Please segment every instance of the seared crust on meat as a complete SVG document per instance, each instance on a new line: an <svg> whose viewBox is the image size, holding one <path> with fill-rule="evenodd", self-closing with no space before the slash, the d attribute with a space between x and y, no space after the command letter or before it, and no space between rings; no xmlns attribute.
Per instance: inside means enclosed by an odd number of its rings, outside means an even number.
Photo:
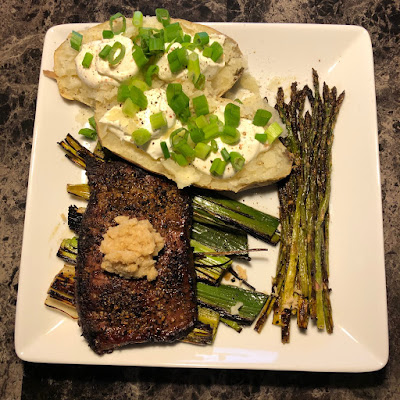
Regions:
<svg viewBox="0 0 400 400"><path fill-rule="evenodd" d="M76 270L76 299L80 323L84 336L93 350L100 355L128 344L148 342L172 342L184 336L192 329L197 318L194 265L189 240L189 234L191 223L191 208L190 197L183 191L178 190L176 185L165 179L150 174L130 164L118 161L102 162L88 157L86 165L91 194L87 209L82 221L78 244L78 258ZM164 238L166 244L159 254L156 264L158 271L158 277L150 282L145 279L127 279L108 273L101 269L103 255L99 249L103 235L111 225L115 225L114 218L120 215L147 219Z"/></svg>

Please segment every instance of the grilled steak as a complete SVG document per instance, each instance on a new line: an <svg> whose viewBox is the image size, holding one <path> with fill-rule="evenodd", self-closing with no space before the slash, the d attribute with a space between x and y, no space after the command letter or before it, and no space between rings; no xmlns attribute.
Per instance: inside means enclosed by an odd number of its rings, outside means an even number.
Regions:
<svg viewBox="0 0 400 400"><path fill-rule="evenodd" d="M78 245L78 257L76 271L76 299L80 323L84 336L93 350L99 355L128 344L148 342L172 342L186 335L193 327L197 317L195 285L195 275L189 240L189 233L191 221L191 205L189 196L184 192L177 189L176 185L165 179L150 174L130 164L120 161L102 162L88 156L86 160L86 169L91 193L89 203L81 224ZM103 235L111 225L116 225L113 218L123 215L140 219L147 219L164 238L166 244L159 254L156 264L158 271L158 277L150 282L145 279L125 279L101 269L103 255L99 249Z"/></svg>

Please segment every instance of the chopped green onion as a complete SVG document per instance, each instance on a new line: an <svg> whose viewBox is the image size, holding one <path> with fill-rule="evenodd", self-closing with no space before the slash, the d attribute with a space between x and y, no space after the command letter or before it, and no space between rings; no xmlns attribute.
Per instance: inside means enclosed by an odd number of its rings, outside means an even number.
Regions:
<svg viewBox="0 0 400 400"><path fill-rule="evenodd" d="M205 84L205 75L201 73L200 73L197 79L194 83L195 88L200 90L204 90Z"/></svg>
<svg viewBox="0 0 400 400"><path fill-rule="evenodd" d="M191 41L191 36L189 34L185 34L183 38L182 44L183 43L190 43Z"/></svg>
<svg viewBox="0 0 400 400"><path fill-rule="evenodd" d="M127 116L132 118L139 110L139 108L136 104L135 105L129 96L125 101L122 107L122 110L123 114Z"/></svg>
<svg viewBox="0 0 400 400"><path fill-rule="evenodd" d="M170 24L164 27L164 39L166 43L172 42L174 40L181 42L183 38L183 31L179 23L178 22L171 24Z"/></svg>
<svg viewBox="0 0 400 400"><path fill-rule="evenodd" d="M170 24L170 16L168 10L161 8L157 8L155 12L156 12L156 14L157 20L163 24L163 26L166 26Z"/></svg>
<svg viewBox="0 0 400 400"><path fill-rule="evenodd" d="M81 45L82 45L83 35L75 31L72 31L70 42L71 47L75 50L78 51L80 51Z"/></svg>
<svg viewBox="0 0 400 400"><path fill-rule="evenodd" d="M170 103L170 102L174 97L182 92L182 85L178 83L171 83L167 85L166 94L168 103Z"/></svg>
<svg viewBox="0 0 400 400"><path fill-rule="evenodd" d="M255 139L261 143L265 144L268 138L266 133L257 133L259 134L255 134Z"/></svg>
<svg viewBox="0 0 400 400"><path fill-rule="evenodd" d="M129 96L130 98L130 89L128 85L124 83L122 83L118 88L117 97L117 101L120 103L124 102Z"/></svg>
<svg viewBox="0 0 400 400"><path fill-rule="evenodd" d="M188 159L191 159L195 157L195 152L194 150L186 141L182 140L175 146L174 145L174 150L175 150L184 156Z"/></svg>
<svg viewBox="0 0 400 400"><path fill-rule="evenodd" d="M224 125L224 128L223 133L221 136L221 141L226 144L233 145L237 144L240 140L240 133L236 128L229 126Z"/></svg>
<svg viewBox="0 0 400 400"><path fill-rule="evenodd" d="M96 130L96 124L94 116L93 116L89 118L88 121L91 127L95 130Z"/></svg>
<svg viewBox="0 0 400 400"><path fill-rule="evenodd" d="M203 53L202 53L204 57L211 58L213 51L213 50L210 46L206 46L203 51Z"/></svg>
<svg viewBox="0 0 400 400"><path fill-rule="evenodd" d="M145 77L145 81L147 85L151 87L152 85L152 76L158 74L159 70L159 69L158 65L150 65L146 72Z"/></svg>
<svg viewBox="0 0 400 400"><path fill-rule="evenodd" d="M167 126L167 121L165 116L163 112L157 112L159 113L152 114L150 117L150 122L153 130L157 130L163 127Z"/></svg>
<svg viewBox="0 0 400 400"><path fill-rule="evenodd" d="M106 45L99 53L99 57L103 59L104 60L106 60L111 50L111 46L110 45Z"/></svg>
<svg viewBox="0 0 400 400"><path fill-rule="evenodd" d="M120 63L125 55L125 46L118 41L113 44L113 45L108 55L108 61L111 66L114 66ZM119 51L118 55L115 54Z"/></svg>
<svg viewBox="0 0 400 400"><path fill-rule="evenodd" d="M240 122L240 107L237 105L232 103L228 103L230 104L227 104L224 111L225 125L227 125L236 128L239 126Z"/></svg>
<svg viewBox="0 0 400 400"><path fill-rule="evenodd" d="M243 102L238 98L237 97L234 101L240 104L243 104Z"/></svg>
<svg viewBox="0 0 400 400"><path fill-rule="evenodd" d="M110 27L112 32L116 35L125 32L126 28L126 18L119 12L110 17ZM115 21L120 18L122 18L122 25L120 29L119 30L115 30L114 27L114 21Z"/></svg>
<svg viewBox="0 0 400 400"><path fill-rule="evenodd" d="M195 119L195 123L197 127L201 129L207 125L210 124L205 116L206 115L201 115Z"/></svg>
<svg viewBox="0 0 400 400"><path fill-rule="evenodd" d="M146 65L149 60L145 55L143 50L141 47L137 46L135 50L132 54L132 56L138 68L142 68L145 64Z"/></svg>
<svg viewBox="0 0 400 400"><path fill-rule="evenodd" d="M136 130L132 133L132 138L137 146L141 146L148 142L151 138L151 134L147 129L141 128Z"/></svg>
<svg viewBox="0 0 400 400"><path fill-rule="evenodd" d="M221 134L220 133L219 127L217 123L211 123L206 126L202 128L205 136L205 140L209 140L217 137Z"/></svg>
<svg viewBox="0 0 400 400"><path fill-rule="evenodd" d="M199 57L197 53L193 52L189 55L188 60L188 68L189 78L194 82L196 82L200 74L200 68Z"/></svg>
<svg viewBox="0 0 400 400"><path fill-rule="evenodd" d="M189 161L181 154L177 153L171 153L171 157L177 164L181 166L185 166L188 165Z"/></svg>
<svg viewBox="0 0 400 400"><path fill-rule="evenodd" d="M147 108L148 103L147 98L143 91L136 87L137 86L132 86L130 89L130 93L129 97L130 97L134 104L138 105L142 110Z"/></svg>
<svg viewBox="0 0 400 400"><path fill-rule="evenodd" d="M201 142L198 142L194 149L196 157L201 159L204 160L207 158L211 151L211 146Z"/></svg>
<svg viewBox="0 0 400 400"><path fill-rule="evenodd" d="M135 86L144 92L145 90L146 92L149 88L149 86L143 81L139 79L133 79L129 81L129 86Z"/></svg>
<svg viewBox="0 0 400 400"><path fill-rule="evenodd" d="M141 11L135 11L133 15L132 24L136 27L141 27L143 23L143 15Z"/></svg>
<svg viewBox="0 0 400 400"><path fill-rule="evenodd" d="M180 141L187 141L189 135L188 131L184 128L178 128L171 133L169 138L171 146L172 147L174 148Z"/></svg>
<svg viewBox="0 0 400 400"><path fill-rule="evenodd" d="M217 153L218 151L218 145L215 139L212 139L210 143L211 149L211 150L213 153Z"/></svg>
<svg viewBox="0 0 400 400"><path fill-rule="evenodd" d="M203 46L208 44L209 42L209 35L205 32L199 32L195 34L193 42L196 46Z"/></svg>
<svg viewBox="0 0 400 400"><path fill-rule="evenodd" d="M217 122L215 123L219 122L219 119L217 115L213 114L209 116L209 121L210 123Z"/></svg>
<svg viewBox="0 0 400 400"><path fill-rule="evenodd" d="M93 54L89 52L86 52L82 61L82 66L85 68L90 68L91 63L93 59Z"/></svg>
<svg viewBox="0 0 400 400"><path fill-rule="evenodd" d="M245 159L244 158L240 153L236 152L231 152L230 155L230 161L233 167L236 171L240 171L243 167L245 163Z"/></svg>
<svg viewBox="0 0 400 400"><path fill-rule="evenodd" d="M187 66L188 62L186 49L182 48L177 48L167 55L168 62L172 73L177 73L179 72Z"/></svg>
<svg viewBox="0 0 400 400"><path fill-rule="evenodd" d="M269 145L270 144L272 144L275 139L280 136L283 131L282 127L276 122L274 122L269 126L265 132L267 136Z"/></svg>
<svg viewBox="0 0 400 400"><path fill-rule="evenodd" d="M211 174L216 175L222 176L225 170L226 166L226 162L219 158L217 158L213 160L210 170Z"/></svg>
<svg viewBox="0 0 400 400"><path fill-rule="evenodd" d="M96 139L97 135L97 134L96 130L88 128L81 128L78 133L81 135L85 136L85 137L93 140Z"/></svg>
<svg viewBox="0 0 400 400"><path fill-rule="evenodd" d="M163 140L160 144L163 154L164 158L166 159L170 158L170 153L166 142L164 141Z"/></svg>
<svg viewBox="0 0 400 400"><path fill-rule="evenodd" d="M190 133L190 137L193 142L196 143L202 142L204 139L204 133L201 129L197 128L194 128L189 131Z"/></svg>
<svg viewBox="0 0 400 400"><path fill-rule="evenodd" d="M211 46L212 52L211 59L215 62L217 62L222 55L223 53L223 49L221 45L217 42L213 42Z"/></svg>
<svg viewBox="0 0 400 400"><path fill-rule="evenodd" d="M114 37L114 35L113 31L109 30L103 30L102 35L103 39L110 39Z"/></svg>
<svg viewBox="0 0 400 400"><path fill-rule="evenodd" d="M152 52L164 51L164 39L161 37L151 37L149 40L149 51Z"/></svg>
<svg viewBox="0 0 400 400"><path fill-rule="evenodd" d="M253 121L253 124L257 126L262 126L262 127L266 125L272 116L272 113L264 109L258 109L255 114Z"/></svg>
<svg viewBox="0 0 400 400"><path fill-rule="evenodd" d="M221 154L224 160L224 161L228 162L230 159L230 155L228 151L227 152L226 148L224 148L221 150Z"/></svg>
<svg viewBox="0 0 400 400"><path fill-rule="evenodd" d="M192 99L194 109L197 116L206 115L209 113L209 107L207 99L205 95L201 95Z"/></svg>

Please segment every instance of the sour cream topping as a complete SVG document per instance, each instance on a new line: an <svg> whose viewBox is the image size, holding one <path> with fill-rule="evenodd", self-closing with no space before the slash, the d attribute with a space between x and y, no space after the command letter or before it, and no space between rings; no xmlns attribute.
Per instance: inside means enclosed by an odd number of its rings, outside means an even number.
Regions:
<svg viewBox="0 0 400 400"><path fill-rule="evenodd" d="M174 50L183 46L179 43L173 43L167 52L163 54L161 58L156 62L159 67L159 71L158 75L161 80L168 82L178 79L182 79L186 77L188 73L187 68L176 74L171 72L168 60L168 54ZM207 80L212 80L225 65L225 55L221 56L217 63L210 58L204 57L201 50L196 48L193 52L197 53L199 57L200 70L202 74L204 74ZM223 46L225 39L224 35L211 34L209 37L209 43L217 42ZM170 43L166 43L165 48L167 49ZM189 49L188 52L192 52Z"/></svg>
<svg viewBox="0 0 400 400"><path fill-rule="evenodd" d="M80 51L75 59L76 68L79 78L88 86L92 88L97 88L103 83L109 83L118 86L120 82L136 75L139 71L139 70L132 56L133 46L132 40L130 38L120 35L118 35L113 38L94 41L83 44ZM125 48L125 55L120 63L114 66L111 66L108 61L101 58L99 56L100 51L107 45L112 47L116 42L120 42ZM93 59L89 68L84 68L82 65L82 61L87 51L93 55ZM118 56L119 49L116 55Z"/></svg>

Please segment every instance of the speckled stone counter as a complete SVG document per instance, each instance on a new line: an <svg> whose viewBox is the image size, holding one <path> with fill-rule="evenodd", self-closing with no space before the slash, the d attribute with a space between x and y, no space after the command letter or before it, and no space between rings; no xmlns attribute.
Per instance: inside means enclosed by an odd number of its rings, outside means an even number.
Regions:
<svg viewBox="0 0 400 400"><path fill-rule="evenodd" d="M165 1L161 3L138 1L101 1L84 2L68 0L38 0L27 2L4 0L0 5L0 55L1 72L0 77L0 196L1 200L0 223L0 310L0 398L8 400L17 399L164 399L308 399L312 398L325 399L400 399L400 346L399 342L400 298L399 188L400 170L400 2L396 0L225 0L198 1L193 3L187 0ZM45 32L52 26L64 23L101 21L118 11L131 15L133 8L140 8L144 13L153 14L155 6L168 8L174 16L201 21L297 22L362 25L371 35L374 50L381 170L390 338L390 359L388 365L379 372L360 374L327 374L257 371L195 370L48 365L24 363L15 356L13 338L18 277L31 147L41 54Z"/></svg>

